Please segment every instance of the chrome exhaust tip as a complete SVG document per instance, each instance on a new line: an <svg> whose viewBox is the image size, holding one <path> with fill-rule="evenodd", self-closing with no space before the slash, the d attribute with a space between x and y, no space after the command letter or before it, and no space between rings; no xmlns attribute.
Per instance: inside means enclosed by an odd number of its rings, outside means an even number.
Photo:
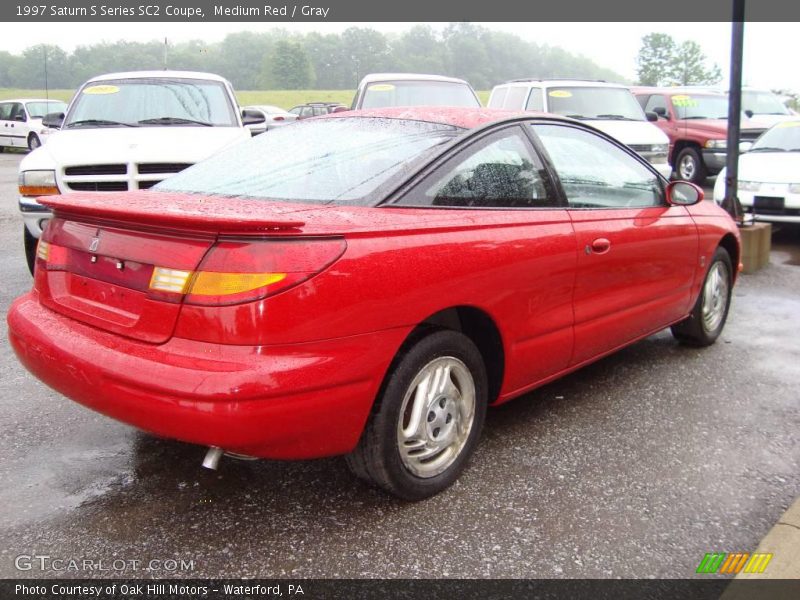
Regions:
<svg viewBox="0 0 800 600"><path fill-rule="evenodd" d="M208 449L202 463L202 467L213 470L217 470L219 466L219 463L224 453L224 452L221 448L214 446L208 447Z"/></svg>

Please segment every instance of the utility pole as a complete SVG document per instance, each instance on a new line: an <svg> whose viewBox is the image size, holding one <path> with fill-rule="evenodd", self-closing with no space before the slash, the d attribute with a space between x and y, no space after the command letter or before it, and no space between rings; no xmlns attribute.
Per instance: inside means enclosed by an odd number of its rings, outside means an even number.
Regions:
<svg viewBox="0 0 800 600"><path fill-rule="evenodd" d="M739 225L743 225L743 212L738 197L738 167L741 109L742 64L743 60L743 42L745 7L745 0L733 0L731 59L729 93L728 122L727 150L726 165L726 191L722 206L734 219Z"/></svg>

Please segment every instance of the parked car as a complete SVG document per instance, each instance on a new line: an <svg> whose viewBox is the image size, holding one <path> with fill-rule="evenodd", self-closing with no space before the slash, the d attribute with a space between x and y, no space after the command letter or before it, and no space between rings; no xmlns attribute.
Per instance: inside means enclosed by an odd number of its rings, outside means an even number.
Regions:
<svg viewBox="0 0 800 600"><path fill-rule="evenodd" d="M667 162L668 137L649 121L628 88L622 85L600 81L560 79L556 80L520 79L494 86L488 102L489 107L510 110L528 110L558 114L585 121L624 143L644 157L665 177L669 177L671 170Z"/></svg>
<svg viewBox="0 0 800 600"><path fill-rule="evenodd" d="M745 213L753 215L755 220L777 223L800 223L800 120L779 122L762 135L747 152L739 156L738 169L738 197ZM725 196L725 169L723 169L715 182L713 197L720 204Z"/></svg>
<svg viewBox="0 0 800 600"><path fill-rule="evenodd" d="M645 111L655 113L658 117L656 124L668 135L670 143L669 163L679 179L702 184L709 175L716 175L725 166L727 154L727 134L728 98L726 94L694 89L670 88L632 88L633 93ZM756 125L745 118L741 121L740 142L752 142L765 131L765 127Z"/></svg>
<svg viewBox="0 0 800 600"><path fill-rule="evenodd" d="M279 459L299 459L346 454L349 467L358 476L403 498L420 500L452 485L477 444L487 406L500 404L668 326L682 343L712 345L724 327L740 255L738 229L730 217L690 182L668 182L637 154L605 134L570 119L518 115L484 109L403 108L338 114L297 123L229 149L162 182L149 191L42 197L55 216L38 247L34 289L14 302L7 316L11 345L24 366L48 385L92 409L158 435L209 446L209 465L223 452Z"/></svg>
<svg viewBox="0 0 800 600"><path fill-rule="evenodd" d="M264 118L264 122L259 124L247 126L253 136L292 123L297 119L297 115L279 107L268 105L255 105L242 108L251 113L260 115Z"/></svg>
<svg viewBox="0 0 800 600"><path fill-rule="evenodd" d="M42 125L42 120L45 115L52 112L63 112L66 108L66 103L57 100L39 99L13 99L0 102L0 153L5 147L12 148L27 148L32 151L42 145L43 138L49 133L48 128Z"/></svg>
<svg viewBox="0 0 800 600"><path fill-rule="evenodd" d="M482 106L471 85L462 79L437 75L406 73L374 73L366 76L361 80L351 105L351 109L365 109L404 106L451 106L471 108Z"/></svg>
<svg viewBox="0 0 800 600"><path fill-rule="evenodd" d="M780 122L796 120L797 116L784 104L778 96L769 90L753 88L742 88L742 109L751 122L762 127L769 127Z"/></svg>
<svg viewBox="0 0 800 600"><path fill-rule="evenodd" d="M145 189L227 146L252 137L244 126L263 122L263 116L244 113L244 124L230 84L220 76L205 73L170 71L143 71L109 74L93 78L80 87L64 113L48 115L43 121L45 126L60 127L59 131L50 135L48 143L32 152L21 161L19 171L19 205L25 224L23 235L28 265L32 273L37 241L50 216L49 209L35 200L39 196L57 194Z"/></svg>
<svg viewBox="0 0 800 600"><path fill-rule="evenodd" d="M288 111L291 114L295 115L296 120L300 120L316 116L320 116L329 114L333 112L347 111L347 107L340 103L330 102L313 102L296 106Z"/></svg>

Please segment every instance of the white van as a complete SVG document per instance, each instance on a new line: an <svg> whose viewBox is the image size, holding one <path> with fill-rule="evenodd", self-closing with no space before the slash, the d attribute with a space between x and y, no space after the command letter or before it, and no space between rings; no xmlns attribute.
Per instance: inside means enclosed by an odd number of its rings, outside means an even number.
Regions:
<svg viewBox="0 0 800 600"><path fill-rule="evenodd" d="M51 130L43 126L42 121L47 114L57 112L62 112L67 108L67 104L59 100L41 99L12 99L0 102L0 153L5 148L26 148L33 150L41 146L46 136Z"/></svg>
<svg viewBox="0 0 800 600"><path fill-rule="evenodd" d="M36 201L37 196L82 192L143 190L228 146L252 138L246 125L264 123L264 116L239 109L231 84L220 76L206 73L173 71L143 71L109 74L93 78L79 88L65 112L44 118L44 124L61 129L49 135L47 143L28 154L19 165L19 205L25 222L24 239L29 268L33 266L37 241L51 215L47 209Z"/></svg>
<svg viewBox="0 0 800 600"><path fill-rule="evenodd" d="M669 179L672 169L667 161L669 138L657 127L648 121L656 119L646 115L630 91L626 86L599 81L560 79L546 80L524 79L509 82L493 87L487 107L511 110L527 110L553 113L585 121L630 147L653 165L655 169Z"/></svg>

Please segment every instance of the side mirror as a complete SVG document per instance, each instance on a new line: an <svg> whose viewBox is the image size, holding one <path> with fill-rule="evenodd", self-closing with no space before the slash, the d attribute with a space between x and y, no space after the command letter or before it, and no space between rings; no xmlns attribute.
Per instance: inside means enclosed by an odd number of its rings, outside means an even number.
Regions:
<svg viewBox="0 0 800 600"><path fill-rule="evenodd" d="M249 109L244 109L241 114L242 116L242 121L244 126L261 124L265 123L265 118L261 112L255 110Z"/></svg>
<svg viewBox="0 0 800 600"><path fill-rule="evenodd" d="M745 141L739 143L739 153L745 153L749 151L752 147L753 146L753 142Z"/></svg>
<svg viewBox="0 0 800 600"><path fill-rule="evenodd" d="M748 118L752 118L754 114L755 113L751 110L748 109L744 111L744 112L747 117Z"/></svg>
<svg viewBox="0 0 800 600"><path fill-rule="evenodd" d="M704 199L704 192L700 187L692 183L684 181L674 181L669 183L666 189L666 197L668 204L675 206L689 206L697 204Z"/></svg>
<svg viewBox="0 0 800 600"><path fill-rule="evenodd" d="M668 120L669 116L665 107L661 106L662 107L656 107L652 110L657 116Z"/></svg>
<svg viewBox="0 0 800 600"><path fill-rule="evenodd" d="M659 119L657 113L648 111L645 114L647 121L651 122L655 122Z"/></svg>
<svg viewBox="0 0 800 600"><path fill-rule="evenodd" d="M49 113L45 115L42 121L43 126L45 127L58 129L62 126L65 116L63 112L57 113Z"/></svg>

